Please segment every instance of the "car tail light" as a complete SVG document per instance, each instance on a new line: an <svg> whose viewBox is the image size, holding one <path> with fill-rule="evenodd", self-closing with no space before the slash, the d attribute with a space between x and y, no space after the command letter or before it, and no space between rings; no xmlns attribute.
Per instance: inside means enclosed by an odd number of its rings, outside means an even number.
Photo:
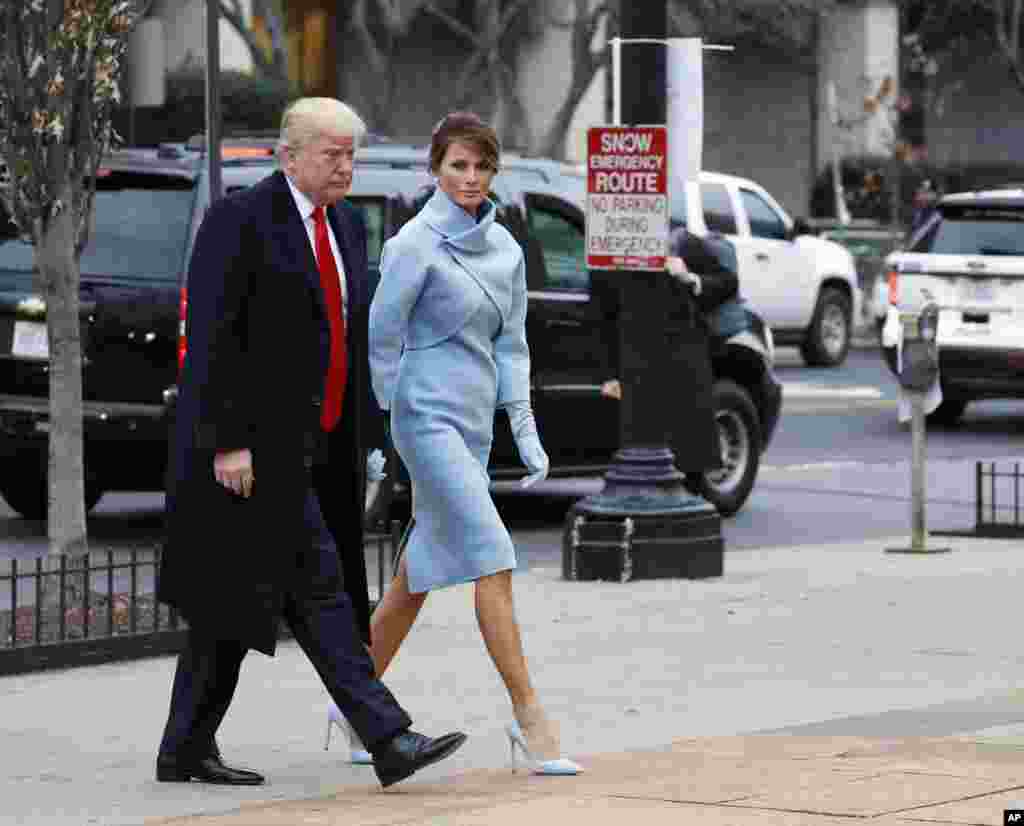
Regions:
<svg viewBox="0 0 1024 826"><path fill-rule="evenodd" d="M187 350L186 324L187 304L187 287L183 286L180 292L179 315L178 340L177 349L178 365L179 375L183 367Z"/></svg>
<svg viewBox="0 0 1024 826"><path fill-rule="evenodd" d="M893 306L899 306L899 275L896 269L888 271L888 303Z"/></svg>

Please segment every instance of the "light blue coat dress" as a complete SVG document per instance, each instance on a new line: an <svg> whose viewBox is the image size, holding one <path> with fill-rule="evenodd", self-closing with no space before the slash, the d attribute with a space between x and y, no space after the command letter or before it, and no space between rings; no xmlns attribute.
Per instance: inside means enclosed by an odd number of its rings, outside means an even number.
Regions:
<svg viewBox="0 0 1024 826"><path fill-rule="evenodd" d="M478 221L438 188L424 208L384 245L380 281L369 314L369 348L373 390L382 409L390 410L392 438L415 487L415 526L405 551L409 588L414 594L471 580L516 567L515 548L490 496L487 470L496 408L511 402L529 401L529 354L525 334L527 300L524 257L521 248L508 231L494 220L495 206L488 200Z"/></svg>

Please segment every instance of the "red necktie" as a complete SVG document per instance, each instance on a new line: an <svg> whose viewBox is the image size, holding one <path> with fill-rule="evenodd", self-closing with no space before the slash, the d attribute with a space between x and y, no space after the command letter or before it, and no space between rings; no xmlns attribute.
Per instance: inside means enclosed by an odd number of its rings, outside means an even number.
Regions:
<svg viewBox="0 0 1024 826"><path fill-rule="evenodd" d="M347 362L345 323L339 274L334 256L332 252L323 207L314 209L316 255L330 328L330 354L321 417L321 426L326 431L332 431L340 418L346 382Z"/></svg>

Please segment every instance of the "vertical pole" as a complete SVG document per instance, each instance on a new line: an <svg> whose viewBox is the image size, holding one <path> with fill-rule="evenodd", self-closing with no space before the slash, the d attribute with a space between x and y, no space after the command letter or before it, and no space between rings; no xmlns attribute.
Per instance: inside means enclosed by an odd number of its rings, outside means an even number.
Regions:
<svg viewBox="0 0 1024 826"><path fill-rule="evenodd" d="M613 125L622 125L622 48L623 44L620 36L612 39L612 78L613 100Z"/></svg>
<svg viewBox="0 0 1024 826"><path fill-rule="evenodd" d="M668 553L672 560L654 571L634 566L630 551L624 551L620 576L692 577L697 567L706 572L695 576L721 576L724 548L719 517L712 505L687 493L683 484L685 477L676 467L669 437L673 413L664 401L664 387L683 356L669 347L669 305L673 301L666 272L605 270L592 273L594 289L614 297L618 308L618 374L624 392L620 405L620 448L613 457L601 492L585 498L568 512L563 542L563 573L573 578L588 578L578 554L580 520L617 521L640 535L657 535L660 553ZM619 0L622 42L612 42L612 81L613 115L616 125L645 126L665 124L667 112L667 0ZM629 44L629 60L622 60L621 47ZM700 521L699 539L695 539L694 521Z"/></svg>
<svg viewBox="0 0 1024 826"><path fill-rule="evenodd" d="M925 473L925 428L924 393L914 391L910 393L911 411L912 454L911 499L911 548L916 551L924 551L926 543L925 499L926 490Z"/></svg>
<svg viewBox="0 0 1024 826"><path fill-rule="evenodd" d="M983 492L983 485L982 462L976 462L975 469L975 533L980 532L983 520L982 500Z"/></svg>
<svg viewBox="0 0 1024 826"><path fill-rule="evenodd" d="M220 60L219 35L219 0L206 0L206 42L205 85L206 111L205 116L208 175L211 204L222 196L219 83Z"/></svg>

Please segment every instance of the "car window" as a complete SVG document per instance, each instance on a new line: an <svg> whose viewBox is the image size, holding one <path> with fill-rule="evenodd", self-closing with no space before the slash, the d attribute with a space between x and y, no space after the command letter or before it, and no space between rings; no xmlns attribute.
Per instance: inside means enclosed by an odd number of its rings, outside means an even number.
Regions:
<svg viewBox="0 0 1024 826"><path fill-rule="evenodd" d="M701 196L705 222L706 226L709 231L725 234L737 234L737 228L735 216L732 202L726 187L721 184L706 183L701 185Z"/></svg>
<svg viewBox="0 0 1024 826"><path fill-rule="evenodd" d="M590 279L586 264L584 229L575 222L548 197L527 196L526 200L530 235L540 245L546 272L543 287L551 289L589 290Z"/></svg>
<svg viewBox="0 0 1024 826"><path fill-rule="evenodd" d="M1024 256L1024 210L1015 210L979 208L945 209L940 220L933 221L921 235L914 239L910 251L937 254Z"/></svg>
<svg viewBox="0 0 1024 826"><path fill-rule="evenodd" d="M782 240L786 240L786 225L781 217L770 204L755 192L740 188L741 199L748 216L751 234L756 237Z"/></svg>
<svg viewBox="0 0 1024 826"><path fill-rule="evenodd" d="M182 271L196 188L193 180L173 176L114 171L101 175L97 180L92 228L88 243L80 258L80 270L83 276L160 280L176 280ZM0 269L30 272L33 268L33 246L17 239L0 240Z"/></svg>
<svg viewBox="0 0 1024 826"><path fill-rule="evenodd" d="M367 232L367 248L368 264L373 267L379 265L385 230L385 203L383 199L353 197L348 199L351 204L362 212Z"/></svg>

